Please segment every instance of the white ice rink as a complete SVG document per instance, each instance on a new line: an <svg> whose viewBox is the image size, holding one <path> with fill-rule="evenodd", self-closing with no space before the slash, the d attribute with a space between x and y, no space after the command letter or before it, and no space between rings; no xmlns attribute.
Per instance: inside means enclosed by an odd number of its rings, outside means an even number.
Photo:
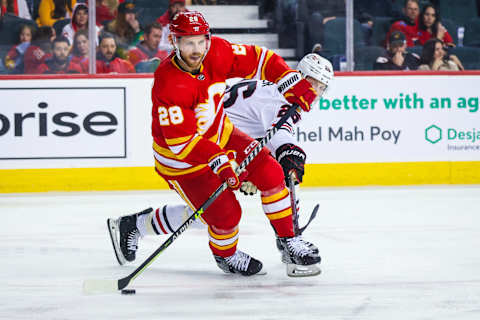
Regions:
<svg viewBox="0 0 480 320"><path fill-rule="evenodd" d="M216 265L209 250L205 231L189 229L170 246L132 285L138 292L133 297L116 294L86 296L82 294L82 281L88 278L117 279L128 275L136 266L119 267L113 254L105 223L107 217L134 212L145 208L179 201L173 192L101 192L0 195L0 319L225 319L430 319L439 320L480 319L480 186L441 186L437 187L306 189L301 190L303 217L319 202L320 208L317 218L305 233L305 238L317 245L323 258L321 276L308 278L287 278L274 244L272 231L262 212L257 198L240 197L244 213L240 227L239 248L262 260L268 275L248 278L224 274ZM141 242L137 261L141 262L167 238L150 236Z"/></svg>

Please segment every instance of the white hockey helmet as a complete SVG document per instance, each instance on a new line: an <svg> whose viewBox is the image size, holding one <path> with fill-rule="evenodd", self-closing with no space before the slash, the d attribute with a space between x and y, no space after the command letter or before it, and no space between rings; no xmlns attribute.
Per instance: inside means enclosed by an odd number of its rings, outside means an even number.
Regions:
<svg viewBox="0 0 480 320"><path fill-rule="evenodd" d="M315 53L310 53L305 56L302 59L298 64L297 69L301 73L303 77L309 76L319 81L327 86L334 76L333 67L330 61L326 59Z"/></svg>

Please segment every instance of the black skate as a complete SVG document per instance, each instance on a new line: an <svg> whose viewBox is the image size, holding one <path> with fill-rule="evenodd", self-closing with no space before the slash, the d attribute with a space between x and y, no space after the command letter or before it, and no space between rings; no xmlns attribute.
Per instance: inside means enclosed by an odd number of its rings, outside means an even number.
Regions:
<svg viewBox="0 0 480 320"><path fill-rule="evenodd" d="M282 243L280 239L277 234L276 239L276 245L278 250L282 255L282 262L287 263L287 261L284 261L283 256L283 254L284 252ZM317 247L312 243L302 239L305 244L311 249L314 254L318 255L319 253L318 247Z"/></svg>
<svg viewBox="0 0 480 320"><path fill-rule="evenodd" d="M234 255L224 258L220 256L214 255L214 257L220 269L221 269L226 273L238 273L245 276L249 276L257 274L261 275L267 273L262 271L263 264L258 260L241 251L237 250Z"/></svg>
<svg viewBox="0 0 480 320"><path fill-rule="evenodd" d="M137 220L139 216L146 215L154 210L150 208L135 214L120 217L117 219L107 218L107 223L110 236L116 257L119 264L123 265L127 262L131 262L135 260L136 256L136 251L138 248L138 239L142 236L137 226Z"/></svg>
<svg viewBox="0 0 480 320"><path fill-rule="evenodd" d="M320 274L321 270L318 266L321 260L321 258L318 253L318 247L316 252L309 246L309 242L303 240L301 236L294 236L296 237L284 238L278 238L280 244L283 248L282 257L282 262L286 263L287 267L287 275L293 277L299 277L314 276Z"/></svg>

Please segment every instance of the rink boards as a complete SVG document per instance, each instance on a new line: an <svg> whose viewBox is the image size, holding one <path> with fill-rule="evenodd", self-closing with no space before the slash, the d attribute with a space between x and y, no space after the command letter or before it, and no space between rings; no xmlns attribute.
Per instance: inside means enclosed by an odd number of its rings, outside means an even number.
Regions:
<svg viewBox="0 0 480 320"><path fill-rule="evenodd" d="M310 113L304 114L296 133L296 138L307 153L307 165L304 186L389 185L428 184L480 184L480 109L479 102L480 72L435 75L419 73L397 74L339 74L325 96L313 106ZM59 190L119 190L168 188L153 170L152 141L150 132L151 112L150 92L153 80L150 76L135 75L127 78L112 76L72 76L68 78L48 77L13 77L0 81L0 192L29 192Z"/></svg>

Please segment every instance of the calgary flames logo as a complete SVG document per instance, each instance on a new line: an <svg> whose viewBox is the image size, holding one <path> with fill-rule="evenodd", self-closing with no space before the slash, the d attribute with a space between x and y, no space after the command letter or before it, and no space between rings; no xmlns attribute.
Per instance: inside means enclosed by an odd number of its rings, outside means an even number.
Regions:
<svg viewBox="0 0 480 320"><path fill-rule="evenodd" d="M197 132L201 135L205 134L213 123L215 119L216 112L218 107L222 102L222 95L224 94L226 87L226 83L220 82L211 85L208 89L208 96L207 100L203 103L199 103L195 109L195 114L197 121ZM219 101L217 105L215 104L215 100L216 96Z"/></svg>
<svg viewBox="0 0 480 320"><path fill-rule="evenodd" d="M230 177L227 179L227 183L231 186L235 186L236 184L236 179L232 177Z"/></svg>

